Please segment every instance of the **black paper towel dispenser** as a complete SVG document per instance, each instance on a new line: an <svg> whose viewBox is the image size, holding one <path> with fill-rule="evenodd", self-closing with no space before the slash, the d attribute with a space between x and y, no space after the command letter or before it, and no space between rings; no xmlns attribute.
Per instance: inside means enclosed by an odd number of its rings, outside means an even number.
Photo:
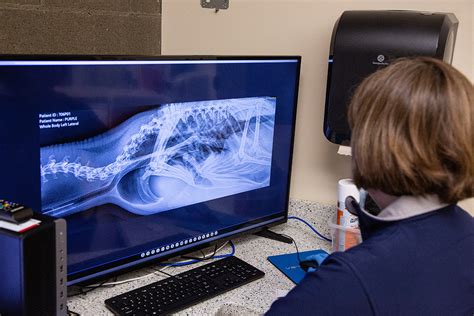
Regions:
<svg viewBox="0 0 474 316"><path fill-rule="evenodd" d="M451 64L458 23L453 13L435 13L412 11L389 11L345 11L337 21L333 30L330 48L324 121L324 134L329 141L337 144L350 145L350 131L347 119L347 107L353 92L362 79L378 69L387 65L396 58L414 56L429 56L441 59Z"/></svg>

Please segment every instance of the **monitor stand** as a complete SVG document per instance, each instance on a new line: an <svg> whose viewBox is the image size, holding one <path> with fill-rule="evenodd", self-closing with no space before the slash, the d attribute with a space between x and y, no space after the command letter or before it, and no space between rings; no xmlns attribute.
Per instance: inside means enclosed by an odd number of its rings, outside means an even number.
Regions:
<svg viewBox="0 0 474 316"><path fill-rule="evenodd" d="M289 238L281 234L276 233L266 228L254 234L265 238L266 238L282 242L289 244L292 244L293 241Z"/></svg>

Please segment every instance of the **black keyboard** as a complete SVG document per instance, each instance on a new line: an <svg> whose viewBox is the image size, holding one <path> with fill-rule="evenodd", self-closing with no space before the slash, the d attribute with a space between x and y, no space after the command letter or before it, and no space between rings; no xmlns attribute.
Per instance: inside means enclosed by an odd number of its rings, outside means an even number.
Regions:
<svg viewBox="0 0 474 316"><path fill-rule="evenodd" d="M264 273L251 265L236 257L231 256L190 270L114 297L104 301L106 305L115 315L159 315L172 313L183 309L263 277Z"/></svg>

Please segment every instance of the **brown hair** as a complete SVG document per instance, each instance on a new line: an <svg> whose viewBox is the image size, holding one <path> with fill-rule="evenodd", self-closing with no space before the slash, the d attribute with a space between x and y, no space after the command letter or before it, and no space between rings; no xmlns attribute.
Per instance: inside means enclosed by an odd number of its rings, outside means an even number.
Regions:
<svg viewBox="0 0 474 316"><path fill-rule="evenodd" d="M474 87L461 73L449 65L433 58L420 57L411 59L400 59L389 66L372 74L359 85L349 107L349 121L352 131L351 143L353 159L352 164L354 181L357 186L369 189L376 189L392 195L419 195L436 194L444 203L455 203L462 199L474 196Z"/></svg>

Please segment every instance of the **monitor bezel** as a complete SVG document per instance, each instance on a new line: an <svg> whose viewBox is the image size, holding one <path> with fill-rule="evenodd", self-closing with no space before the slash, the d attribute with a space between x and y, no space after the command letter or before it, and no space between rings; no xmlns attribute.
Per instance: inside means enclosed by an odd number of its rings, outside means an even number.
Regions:
<svg viewBox="0 0 474 316"><path fill-rule="evenodd" d="M152 257L141 262L131 263L123 267L119 264L114 265L112 261L100 266L67 275L67 285L85 285L108 279L115 276L154 264L161 262L189 253L204 249L242 236L256 233L287 222L288 218L291 181L296 123L299 86L301 67L301 56L297 55L187 55L159 55L155 56L151 55L57 55L33 54L11 55L0 54L0 61L22 61L26 62L45 61L117 61L204 61L247 60L296 60L297 64L295 86L294 88L295 94L293 102L294 108L294 114L293 118L290 145L290 156L288 170L287 190L285 200L286 207L284 211L276 214L270 215L268 219L259 219L257 223L253 224L248 221L241 229L224 237L207 242L199 243L194 246L168 254L163 255L157 258ZM113 267L103 268L110 265Z"/></svg>

